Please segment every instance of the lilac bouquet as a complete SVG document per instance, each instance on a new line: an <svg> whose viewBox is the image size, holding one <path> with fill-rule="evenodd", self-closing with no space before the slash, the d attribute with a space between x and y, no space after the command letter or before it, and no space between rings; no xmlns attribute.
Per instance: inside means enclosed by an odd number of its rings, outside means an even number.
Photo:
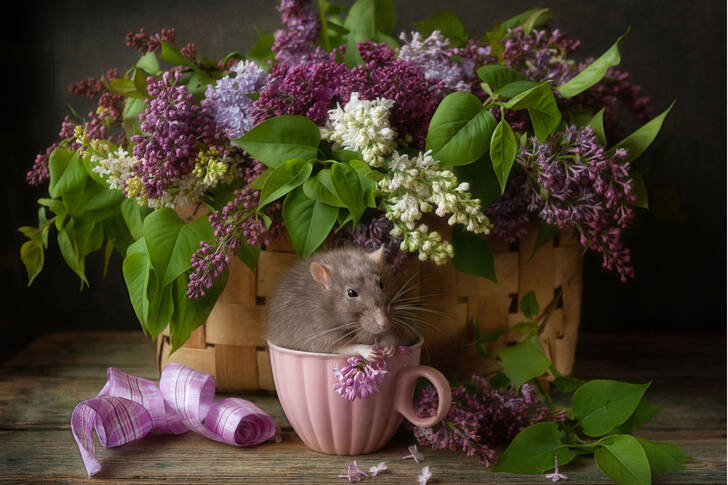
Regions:
<svg viewBox="0 0 728 485"><path fill-rule="evenodd" d="M633 163L655 138L669 109L649 121L654 109L626 72L619 70L621 36L600 58L577 60L578 42L550 24L551 10L533 9L501 22L485 35L468 36L462 23L447 10L413 25L416 29L394 34L396 23L392 0L358 0L348 9L323 0L316 11L307 0L281 0L282 29L262 36L245 55L235 52L218 61L207 58L192 44L176 44L175 29L127 34L126 44L140 53L139 61L122 75L116 69L70 86L71 92L98 100L97 108L85 117L74 114L63 121L57 142L37 156L27 180L32 185L48 184L49 197L39 199L39 224L19 229L29 238L20 249L31 282L41 272L52 228L66 263L87 286L85 259L103 248L107 264L115 250L123 257L123 271L132 305L144 331L156 336L169 324L173 350L186 341L192 330L203 323L225 285L228 267L236 256L253 269L261 249L285 236L303 258L324 244L356 243L371 249L384 246L389 262L399 267L410 254L439 265L451 261L459 271L494 278L480 261L489 259L488 234L516 243L533 221L539 221L539 243L550 241L560 229L574 230L584 248L601 255L603 266L625 281L635 274L622 234L632 221L636 207L647 207L645 182ZM622 139L620 109L645 125ZM207 215L187 224L179 215L187 207ZM450 241L435 229L436 219L456 228Z"/></svg>

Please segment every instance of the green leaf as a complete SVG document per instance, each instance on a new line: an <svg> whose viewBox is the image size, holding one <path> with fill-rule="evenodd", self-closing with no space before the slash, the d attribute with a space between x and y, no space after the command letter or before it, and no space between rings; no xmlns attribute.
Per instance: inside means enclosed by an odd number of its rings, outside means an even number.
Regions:
<svg viewBox="0 0 728 485"><path fill-rule="evenodd" d="M347 164L340 164L334 164L331 168L331 181L336 194L339 198L349 210L352 216L354 227L356 225L363 214L365 209L365 203L364 196L357 171Z"/></svg>
<svg viewBox="0 0 728 485"><path fill-rule="evenodd" d="M482 208L485 209L501 196L500 185L488 155L487 155L473 163L468 165L455 167L458 180L468 182L470 186L470 192L474 198L480 199Z"/></svg>
<svg viewBox="0 0 728 485"><path fill-rule="evenodd" d="M273 34L265 34L258 32L259 38L250 50L246 53L246 57L267 71L269 71L271 67L267 61L273 58L274 54L272 51L272 47L274 42L274 38Z"/></svg>
<svg viewBox="0 0 728 485"><path fill-rule="evenodd" d="M592 117L588 124L593 130L596 137L601 145L606 147L607 144L606 139L606 135L604 129L603 120L603 116L605 111L603 107Z"/></svg>
<svg viewBox="0 0 728 485"><path fill-rule="evenodd" d="M29 240L22 244L20 251L20 256L28 275L28 287L30 286L42 269L44 264L44 253L42 243L34 240Z"/></svg>
<svg viewBox="0 0 728 485"><path fill-rule="evenodd" d="M237 252L237 256L252 272L256 268L260 253L260 248L248 244L243 240L240 247Z"/></svg>
<svg viewBox="0 0 728 485"><path fill-rule="evenodd" d="M144 99L136 98L127 98L122 112L122 122L127 138L131 138L134 135L141 134L139 115L143 112L146 107Z"/></svg>
<svg viewBox="0 0 728 485"><path fill-rule="evenodd" d="M539 141L543 142L549 134L553 132L559 124L561 120L561 114L550 86L549 82L544 82L534 87L515 96L505 104L505 108L515 110L528 109L529 114L534 131Z"/></svg>
<svg viewBox="0 0 728 485"><path fill-rule="evenodd" d="M620 53L618 48L619 42L629 34L629 27L626 32L618 38L608 50L578 74L567 82L556 89L564 98L571 98L581 93L600 81L604 76L609 67L618 65L621 61Z"/></svg>
<svg viewBox="0 0 728 485"><path fill-rule="evenodd" d="M125 199L120 205L120 211L124 221L133 239L136 240L142 237L142 221L140 207L135 199Z"/></svg>
<svg viewBox="0 0 728 485"><path fill-rule="evenodd" d="M520 81L515 81L505 85L499 89L493 94L496 96L502 96L506 98L511 98L534 87L538 85L536 82L528 80L522 80Z"/></svg>
<svg viewBox="0 0 728 485"><path fill-rule="evenodd" d="M428 37L433 31L438 30L446 38L450 40L453 47L459 47L465 44L468 40L468 36L466 32L466 28L453 12L449 10L443 10L428 18L418 22L413 23L413 26L422 33L424 37Z"/></svg>
<svg viewBox="0 0 728 485"><path fill-rule="evenodd" d="M649 485L651 481L651 475L650 464L644 451L637 439L629 435L614 435L607 438L599 444L601 445L594 453L595 460L599 467L613 480L620 485Z"/></svg>
<svg viewBox="0 0 728 485"><path fill-rule="evenodd" d="M485 154L488 150L491 135L496 125L495 119L488 109L484 107L479 99L470 93L462 92L456 92L445 97L436 110L430 123L426 140L426 146L433 151L432 156L446 166L466 165L475 161Z"/></svg>
<svg viewBox="0 0 728 485"><path fill-rule="evenodd" d="M530 291L521 299L519 307L521 312L529 319L535 319L538 314L540 309L534 292Z"/></svg>
<svg viewBox="0 0 728 485"><path fill-rule="evenodd" d="M81 280L81 289L84 285L89 286L89 284L85 274L85 263L83 258L79 258L77 250L67 231L64 229L59 229L57 237L57 241L62 255L67 265L78 275Z"/></svg>
<svg viewBox="0 0 728 485"><path fill-rule="evenodd" d="M312 200L305 196L302 189L298 188L288 194L283 204L282 214L290 240L299 256L303 258L313 253L323 242L329 234L337 218L338 213L337 209L321 202Z"/></svg>
<svg viewBox="0 0 728 485"><path fill-rule="evenodd" d="M545 373L551 364L544 354L538 339L537 335L532 335L523 341L511 346L498 350L498 354L502 361L504 373L509 377L515 389L519 389L526 382Z"/></svg>
<svg viewBox="0 0 728 485"><path fill-rule="evenodd" d="M58 148L51 153L49 160L49 170L50 174L49 193L54 198L59 197L67 193L80 188L87 176L85 168L78 153L60 148Z"/></svg>
<svg viewBox="0 0 728 485"><path fill-rule="evenodd" d="M202 240L208 242L213 239L214 235L207 217L201 217L186 225L171 208L161 208L147 216L143 221L142 232L151 260L154 269L161 279L161 286L166 286L191 267L191 258Z"/></svg>
<svg viewBox="0 0 728 485"><path fill-rule="evenodd" d="M459 271L465 273L483 277L492 281L497 282L495 271L493 256L483 236L471 233L460 227L455 227L453 230L452 242L455 254L452 260L454 267Z"/></svg>
<svg viewBox="0 0 728 485"><path fill-rule="evenodd" d="M506 120L500 120L493 131L490 143L490 156L494 171L499 182L501 194L504 192L510 172L514 163L518 147L514 134L509 124Z"/></svg>
<svg viewBox="0 0 728 485"><path fill-rule="evenodd" d="M556 15L548 8L541 8L543 9L538 9L528 16L523 24L524 32L527 36L535 27L542 25L551 18Z"/></svg>
<svg viewBox="0 0 728 485"><path fill-rule="evenodd" d="M689 456L679 447L671 443L652 442L639 437L635 437L644 450L648 460L652 474L668 473L680 470L687 468L682 463L694 460Z"/></svg>
<svg viewBox="0 0 728 485"><path fill-rule="evenodd" d="M308 179L303 185L303 192L309 199L316 200L335 207L347 207L336 194L336 192L331 181L331 169L325 169L318 172L315 176Z"/></svg>
<svg viewBox="0 0 728 485"><path fill-rule="evenodd" d="M344 23L344 27L349 30L350 33L357 34L360 42L364 41L375 40L376 33L391 34L396 26L396 14L394 9L392 0L357 0L351 7Z"/></svg>
<svg viewBox="0 0 728 485"><path fill-rule="evenodd" d="M199 70L199 67L189 59L182 55L180 51L177 47L166 42L162 41L161 44L161 52L159 55L160 59L161 59L172 64L189 67L195 70Z"/></svg>
<svg viewBox="0 0 728 485"><path fill-rule="evenodd" d="M123 96L128 97L140 99L144 99L145 95L138 91L135 81L133 80L122 78L116 78L109 83L110 90L115 93Z"/></svg>
<svg viewBox="0 0 728 485"><path fill-rule="evenodd" d="M544 221L541 221L532 253L531 252L530 258L533 258L537 250L545 244L552 241L557 234L559 230L558 226L549 224Z"/></svg>
<svg viewBox="0 0 728 485"><path fill-rule="evenodd" d="M519 71L501 65L493 64L489 64L481 67L477 69L477 74L482 81L488 84L488 85L493 93L512 83L519 81L529 81L528 77Z"/></svg>
<svg viewBox="0 0 728 485"><path fill-rule="evenodd" d="M568 376L561 376L554 379L553 383L557 390L562 393L572 393L580 386L585 382L580 379Z"/></svg>
<svg viewBox="0 0 728 485"><path fill-rule="evenodd" d="M173 294L174 284L170 284L156 291L154 295L150 296L149 301L149 308L147 322L147 330L154 339L169 325L174 312L174 305Z"/></svg>
<svg viewBox="0 0 728 485"><path fill-rule="evenodd" d="M275 168L270 175L266 178L261 191L259 209L288 193L295 188L303 184L309 177L313 169L313 164L303 159L298 158L287 161Z"/></svg>
<svg viewBox="0 0 728 485"><path fill-rule="evenodd" d="M156 56L154 52L149 52L144 55L137 61L136 66L142 69L148 73L152 75L161 75L162 71Z"/></svg>
<svg viewBox="0 0 728 485"><path fill-rule="evenodd" d="M640 401L640 403L627 421L613 430L614 433L623 434L627 434L632 432L645 424L649 421L661 411L661 408L648 403L645 401Z"/></svg>
<svg viewBox="0 0 728 485"><path fill-rule="evenodd" d="M572 407L574 416L578 420L585 434L591 437L599 437L607 434L616 427L625 423L635 410L651 383L639 385L611 380L592 380L581 386L574 394L572 398Z"/></svg>
<svg viewBox="0 0 728 485"><path fill-rule="evenodd" d="M365 202L368 208L376 208L375 194L378 188L377 183L372 176L377 177L382 176L381 172L371 169L367 163L360 160L351 160L348 164L357 172L359 179L360 185L362 189Z"/></svg>
<svg viewBox="0 0 728 485"><path fill-rule="evenodd" d="M171 349L170 354L174 352L189 339L192 331L204 323L226 285L229 271L225 271L215 282L211 289L206 290L206 297L199 299L187 298L187 292L188 274L182 274L173 282L174 311L170 324Z"/></svg>
<svg viewBox="0 0 728 485"><path fill-rule="evenodd" d="M551 18L556 15L548 9L542 9L534 8L528 10L508 19L501 24L501 36L506 34L508 30L521 26L524 26L524 30L527 23L530 24L531 29L539 27L547 22Z"/></svg>
<svg viewBox="0 0 728 485"><path fill-rule="evenodd" d="M124 259L122 266L122 270L131 302L136 315L145 332L147 331L147 325L149 310L148 288L152 264L148 253L144 252L135 252L133 249Z"/></svg>
<svg viewBox="0 0 728 485"><path fill-rule="evenodd" d="M495 467L490 468L491 471L529 474L541 474L554 468L554 456L558 457L558 461L561 467L567 464L576 456L561 442L558 426L555 422L542 422L530 426L519 433L508 446Z"/></svg>
<svg viewBox="0 0 728 485"><path fill-rule="evenodd" d="M636 171L632 173L632 195L637 196L637 199L633 202L630 203L631 206L640 207L647 209L649 208L648 197L648 191L645 182L644 178L640 172Z"/></svg>
<svg viewBox="0 0 728 485"><path fill-rule="evenodd" d="M320 131L317 125L305 117L297 115L284 115L269 119L258 125L233 142L248 152L254 158L271 167L277 167L287 160L298 158L308 160L317 158L318 148L320 140Z"/></svg>
<svg viewBox="0 0 728 485"><path fill-rule="evenodd" d="M331 150L331 157L335 160L344 163L348 162L352 160L362 160L362 155L361 153L348 150Z"/></svg>
<svg viewBox="0 0 728 485"><path fill-rule="evenodd" d="M609 150L609 154L613 154L618 149L623 148L627 150L627 155L623 162L625 163L634 161L648 148L659 132L662 126L664 119L674 106L675 102L674 100L669 107L663 112L641 127L621 141Z"/></svg>

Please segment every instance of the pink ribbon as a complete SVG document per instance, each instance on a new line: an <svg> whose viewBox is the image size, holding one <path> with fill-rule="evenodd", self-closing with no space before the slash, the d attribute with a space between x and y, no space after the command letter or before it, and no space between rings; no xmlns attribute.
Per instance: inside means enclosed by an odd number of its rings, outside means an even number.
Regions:
<svg viewBox="0 0 728 485"><path fill-rule="evenodd" d="M98 472L102 468L96 459L92 433L94 429L102 445L107 448L119 446L144 437L152 430L167 433L180 434L191 430L214 440L235 446L254 446L277 436L274 419L250 402L237 398L227 398L214 403L215 379L209 374L194 370L177 363L170 363L163 369L159 385L149 380L129 375L111 367L107 370L108 381L96 397L79 403L73 411L71 422L72 433L77 443L89 477Z"/></svg>

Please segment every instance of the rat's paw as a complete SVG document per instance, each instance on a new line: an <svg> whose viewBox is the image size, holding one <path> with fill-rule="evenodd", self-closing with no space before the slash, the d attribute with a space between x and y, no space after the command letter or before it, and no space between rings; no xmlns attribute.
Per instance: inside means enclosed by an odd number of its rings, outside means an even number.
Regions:
<svg viewBox="0 0 728 485"><path fill-rule="evenodd" d="M360 356L366 360L371 361L377 360L381 360L381 353L374 351L372 351L371 346L362 344L345 345L338 349L337 353L341 354L350 355L356 355Z"/></svg>
<svg viewBox="0 0 728 485"><path fill-rule="evenodd" d="M381 347L383 349L385 357L389 358L394 356L397 350L397 346L396 345L388 344L382 344Z"/></svg>

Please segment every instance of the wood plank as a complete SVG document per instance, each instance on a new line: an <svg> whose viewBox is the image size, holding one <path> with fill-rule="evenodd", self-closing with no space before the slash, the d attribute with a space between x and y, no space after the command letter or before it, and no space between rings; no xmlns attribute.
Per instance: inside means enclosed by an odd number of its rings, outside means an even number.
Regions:
<svg viewBox="0 0 728 485"><path fill-rule="evenodd" d="M448 266L449 269L455 273L457 278L456 287L456 293L458 297L467 297L475 295L506 294L518 293L519 284L519 255L515 252L507 252L493 255L495 271L498 281L497 283L489 280L482 277L459 272Z"/></svg>
<svg viewBox="0 0 728 485"><path fill-rule="evenodd" d="M168 363L176 362L197 370L215 375L215 351L214 347L209 347L201 349L182 347L178 349L170 355L171 346L165 338L162 347L162 351L159 357L159 370L163 369Z"/></svg>
<svg viewBox="0 0 728 485"><path fill-rule="evenodd" d="M256 272L248 268L239 258L235 257L231 261L229 277L226 285L218 300L221 303L228 303L241 304L253 307L256 303Z"/></svg>
<svg viewBox="0 0 728 485"><path fill-rule="evenodd" d="M257 296L269 297L273 294L278 282L284 273L299 260L298 255L288 253L265 251L261 251L259 259L257 273L257 283L256 292Z"/></svg>
<svg viewBox="0 0 728 485"><path fill-rule="evenodd" d="M242 346L214 345L216 380L217 389L223 392L236 389L247 390L259 390L258 382L257 353L255 346Z"/></svg>
<svg viewBox="0 0 728 485"><path fill-rule="evenodd" d="M87 481L82 463L71 434L66 431L55 430L42 433L43 446L38 446L39 433L8 431L0 431L0 440L5 444L0 470L4 483L15 480L37 483L63 480L67 483L171 482L181 483L343 483L337 475L345 472L348 463L355 458L363 469L384 460L392 472L372 483L414 483L421 468L427 464L440 484L499 482L544 484L542 475L491 474L474 459L460 452L423 450L425 460L423 464L401 459L410 441L401 434L381 451L366 456L352 457L326 455L311 451L292 433L285 433L283 443L267 443L254 448L237 448L211 441L192 433L177 436L156 434L118 448L106 449L97 445L96 451L102 469L91 481ZM659 483L725 483L725 457L722 439L705 439L700 436L687 435L676 442L700 462L688 464L688 470L659 476ZM569 483L612 483L591 460L581 459L568 466Z"/></svg>
<svg viewBox="0 0 728 485"><path fill-rule="evenodd" d="M218 302L214 307L205 325L206 329L206 341L210 344L215 344L245 346L262 346L266 344L265 331L265 308L261 306L253 306L238 304Z"/></svg>
<svg viewBox="0 0 728 485"><path fill-rule="evenodd" d="M272 374L272 368L268 348L264 350L257 349L258 382L260 389L265 390L275 391L275 386Z"/></svg>

